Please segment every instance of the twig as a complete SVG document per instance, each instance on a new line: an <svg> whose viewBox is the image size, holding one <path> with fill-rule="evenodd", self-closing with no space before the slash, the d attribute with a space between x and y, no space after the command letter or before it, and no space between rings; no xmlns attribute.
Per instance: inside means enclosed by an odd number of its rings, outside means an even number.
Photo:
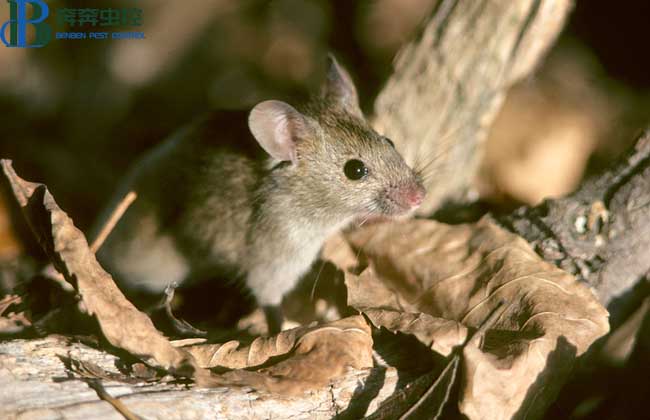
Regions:
<svg viewBox="0 0 650 420"><path fill-rule="evenodd" d="M124 404L123 402L118 399L113 397L109 394L107 392L102 385L100 380L96 379L86 379L85 381L91 389L92 389L96 392L99 398L107 402L113 406L125 419L130 420L141 420L140 417L131 412Z"/></svg>
<svg viewBox="0 0 650 420"><path fill-rule="evenodd" d="M93 253L97 252L122 216L128 208L137 197L137 193L130 191L118 204L96 238L92 242L90 249ZM51 262L43 268L40 273L43 276L59 284L63 290L72 291L73 287L66 281L61 273L60 274Z"/></svg>
<svg viewBox="0 0 650 420"><path fill-rule="evenodd" d="M165 312L174 329L180 334L184 336L196 336L203 337L207 336L207 331L201 330L193 326L185 320L178 318L173 314L172 305L173 298L175 294L175 285L168 285L165 291L165 296L163 304L165 309Z"/></svg>
<svg viewBox="0 0 650 420"><path fill-rule="evenodd" d="M111 215L91 244L90 249L93 253L97 252L122 216L128 208L137 197L137 195L134 191L130 191L118 204L113 211Z"/></svg>

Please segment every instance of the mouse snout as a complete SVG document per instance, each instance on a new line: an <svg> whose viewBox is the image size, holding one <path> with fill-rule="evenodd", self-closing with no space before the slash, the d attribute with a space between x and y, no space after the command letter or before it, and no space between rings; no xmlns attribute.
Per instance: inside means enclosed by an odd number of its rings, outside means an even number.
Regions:
<svg viewBox="0 0 650 420"><path fill-rule="evenodd" d="M407 183L389 191L389 199L404 211L412 210L421 205L426 195L426 191L422 185L418 183Z"/></svg>
<svg viewBox="0 0 650 420"><path fill-rule="evenodd" d="M402 194L403 200L406 205L411 208L415 208L421 205L425 197L426 192L423 186L418 184L416 184L403 188Z"/></svg>

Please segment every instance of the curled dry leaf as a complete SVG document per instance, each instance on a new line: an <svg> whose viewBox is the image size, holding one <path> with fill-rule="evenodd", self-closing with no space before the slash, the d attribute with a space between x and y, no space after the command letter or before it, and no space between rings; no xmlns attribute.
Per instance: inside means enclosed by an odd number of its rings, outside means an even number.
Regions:
<svg viewBox="0 0 650 420"><path fill-rule="evenodd" d="M250 345L241 347L239 342L233 341L222 344L200 344L184 348L194 356L200 366L206 368L220 367L224 368L239 369L223 374L222 378L230 383L249 386L271 392L291 395L325 386L333 379L342 375L349 368L367 368L372 366L372 347L373 343L369 326L362 316L353 316L319 326L301 327L284 331L273 337L258 337ZM256 371L242 370L257 367Z"/></svg>
<svg viewBox="0 0 650 420"><path fill-rule="evenodd" d="M43 184L28 182L18 177L8 160L2 160L3 170L9 181L13 191L34 234L56 268L77 291L88 314L96 318L105 337L111 344L145 360L150 363L179 374L193 376L197 379L208 380L208 373L195 366L193 359L183 351L172 346L169 342L154 326L151 320L128 301L115 284L111 276L103 270L92 253L82 232L76 228L68 215L59 208L51 194Z"/></svg>
<svg viewBox="0 0 650 420"><path fill-rule="evenodd" d="M348 289L348 304L365 313L375 326L384 327L393 332L398 331L414 335L424 344L444 356L449 355L454 347L464 343L468 333L467 328L460 323L453 320L433 316L406 302L400 294L386 285L379 276L375 275L373 267L369 267L358 276L346 272L346 285Z"/></svg>
<svg viewBox="0 0 650 420"><path fill-rule="evenodd" d="M81 231L76 228L70 218L58 206L44 184L25 182L16 175L9 161L3 160L3 168L30 226L55 267L77 291L87 312L96 318L105 337L112 344L148 362L184 376L191 376L200 386L246 386L284 394L295 394L327 385L331 380L343 374L347 368L364 368L372 366L372 340L369 326L362 316L350 317L317 327L304 327L283 332L275 337L257 339L251 345L240 349L237 341L218 345L196 345L184 348L172 345L154 326L151 320L131 304L119 290L110 275L101 268ZM208 368L220 367L236 369L221 375L211 374ZM242 370L251 367L258 367L257 371Z"/></svg>
<svg viewBox="0 0 650 420"><path fill-rule="evenodd" d="M20 312L21 313L10 313L6 316L0 317L0 335L11 335L23 333L33 324L27 318L24 313Z"/></svg>
<svg viewBox="0 0 650 420"><path fill-rule="evenodd" d="M361 252L361 247L357 252L353 248L353 243L348 241L343 235L336 235L327 242L323 250L323 257L337 266L344 271L349 305L365 313L374 325L384 327L393 332L398 331L414 335L423 343L442 355L446 356L450 354L453 348L465 342L468 333L467 328L455 321L439 317L435 317L423 312L416 306L410 305L400 293L391 288L390 284L375 275L373 266L364 267L366 255ZM353 274L362 271L359 275ZM364 259L363 264L360 259Z"/></svg>
<svg viewBox="0 0 650 420"><path fill-rule="evenodd" d="M0 335L8 335L21 333L32 325L29 319L25 316L24 312L17 312L19 313L11 312L5 313L10 306L19 304L22 302L22 298L17 295L7 295L0 299Z"/></svg>
<svg viewBox="0 0 650 420"><path fill-rule="evenodd" d="M471 418L508 418L520 416L539 417L554 398L577 356L585 352L594 341L608 331L608 313L598 302L589 289L567 273L541 260L524 240L499 228L487 217L475 224L451 226L425 220L415 220L397 223L373 225L350 233L347 238L354 254L359 254L368 261L368 266L359 276L346 272L349 304L367 314L375 325L412 334L441 354L448 354L451 347L464 341L468 328L475 328L504 300L508 306L487 334L481 347L468 344L463 351L461 365L463 369L459 402L461 412Z"/></svg>
<svg viewBox="0 0 650 420"><path fill-rule="evenodd" d="M10 306L15 305L22 303L22 298L18 295L6 295L0 299L0 315L1 317Z"/></svg>

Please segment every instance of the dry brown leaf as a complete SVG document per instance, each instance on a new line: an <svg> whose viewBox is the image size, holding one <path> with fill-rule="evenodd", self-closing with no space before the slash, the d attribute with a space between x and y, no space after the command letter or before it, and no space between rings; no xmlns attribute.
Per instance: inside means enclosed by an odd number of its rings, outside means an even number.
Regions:
<svg viewBox="0 0 650 420"><path fill-rule="evenodd" d="M22 246L11 223L9 208L6 203L4 195L0 193L0 261L10 261L18 257L22 251Z"/></svg>
<svg viewBox="0 0 650 420"><path fill-rule="evenodd" d="M5 313L10 306L20 304L22 301L22 297L17 295L5 295L0 301L0 335L10 335L23 333L28 328L32 325L31 321L26 317L24 312L17 312L19 313L11 312Z"/></svg>
<svg viewBox="0 0 650 420"><path fill-rule="evenodd" d="M576 356L584 353L593 342L608 331L608 314L589 290L572 276L541 260L524 240L499 228L488 217L475 224L450 226L431 221L417 220L370 226L348 234L349 243L368 260L368 267L359 277L346 272L350 304L366 313L376 325L413 334L436 351L446 355L450 346L462 343L468 328L477 327L504 300L509 307L498 319L481 347L468 345L464 348L462 361L463 377L459 400L460 411L471 418L510 418L514 416L539 417L558 391Z"/></svg>
<svg viewBox="0 0 650 420"><path fill-rule="evenodd" d="M22 303L22 299L21 296L17 295L6 295L0 299L0 315L1 317L4 313L10 306L15 305Z"/></svg>
<svg viewBox="0 0 650 420"><path fill-rule="evenodd" d="M372 366L372 340L369 326L362 316L350 317L317 327L303 327L283 332L275 337L257 339L249 346L239 349L239 343L231 342L220 345L197 345L186 348L174 347L154 326L150 319L131 304L118 289L110 275L101 268L82 233L73 225L72 220L58 207L45 185L23 181L15 174L9 161L3 160L2 165L31 228L56 268L76 289L87 312L95 316L104 335L111 344L147 361L175 373L193 377L198 384L204 386L246 386L284 394L295 394L327 385L331 380L343 374L349 368L364 368ZM206 369L217 366L237 369L221 375L213 375ZM255 366L259 367L257 371L240 370Z"/></svg>
<svg viewBox="0 0 650 420"><path fill-rule="evenodd" d="M343 234L338 234L329 238L324 245L322 251L323 258L333 263L337 267L345 271L352 271L359 263L359 254L354 252L354 251Z"/></svg>
<svg viewBox="0 0 650 420"><path fill-rule="evenodd" d="M366 314L373 324L379 327L384 327L393 332L398 331L416 336L421 342L437 352L445 356L449 355L454 347L463 343L467 336L467 328L455 321L433 316L420 310L403 299L400 293L393 290L375 274L373 267L368 267L359 276L346 272L346 286L348 290L348 304Z"/></svg>
<svg viewBox="0 0 650 420"><path fill-rule="evenodd" d="M608 81L585 47L565 39L552 49L532 79L526 79L511 88L502 107L490 128L489 135L485 142L485 154L483 160L483 167L478 179L482 196L492 200L512 198L520 202L536 205L546 198L561 197L574 191L582 179L588 163L594 152L598 154L611 153L617 148L626 148L623 144L613 145L612 139L632 138L634 130L627 121L630 117L626 107L631 98L624 88Z"/></svg>
<svg viewBox="0 0 650 420"><path fill-rule="evenodd" d="M90 250L86 239L81 231L75 227L71 219L60 209L47 189L43 184L27 182L18 177L8 160L2 160L3 169L27 220L37 239L59 272L75 287L88 314L95 316L104 335L111 344L151 363L182 375L199 375L205 380L209 375L194 366L194 360L181 350L174 348L162 334L156 330L151 320L128 301L117 287L110 275L103 270Z"/></svg>
<svg viewBox="0 0 650 420"><path fill-rule="evenodd" d="M458 381L458 373L461 360L461 354L459 346L448 359L447 363L442 371L433 370L417 379L407 387L400 390L383 402L380 408L366 419L379 420L397 418L401 420L413 420L423 418L428 418L435 420L443 418L446 406ZM465 345L476 346L484 340L486 331L490 329L503 313L506 305L502 302L488 317L466 342Z"/></svg>
<svg viewBox="0 0 650 420"><path fill-rule="evenodd" d="M10 313L6 316L0 318L0 334L12 335L24 333L32 324L31 323L22 312L20 313Z"/></svg>
<svg viewBox="0 0 650 420"><path fill-rule="evenodd" d="M18 334L23 332L32 325L29 319L26 317L24 312L17 312L19 313L11 312L5 313L10 306L20 304L22 300L21 296L15 295L5 295L0 301L0 335L7 335Z"/></svg>
<svg viewBox="0 0 650 420"><path fill-rule="evenodd" d="M239 342L233 341L222 344L203 344L186 347L186 350L194 356L200 366L208 368L219 367L239 369L220 375L225 381L243 386L249 386L271 392L292 395L327 385L333 379L342 375L349 367L359 369L372 367L372 347L373 343L369 326L362 316L353 316L319 326L301 327L285 331L273 337L258 337L250 345L241 347ZM242 369L262 366L267 365L255 372Z"/></svg>

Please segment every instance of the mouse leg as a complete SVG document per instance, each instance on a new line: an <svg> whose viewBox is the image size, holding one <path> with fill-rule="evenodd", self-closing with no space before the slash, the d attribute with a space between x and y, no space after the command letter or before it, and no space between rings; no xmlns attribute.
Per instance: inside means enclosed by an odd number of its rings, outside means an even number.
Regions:
<svg viewBox="0 0 650 420"><path fill-rule="evenodd" d="M284 294L294 286L295 282L289 281L283 266L277 267L266 265L259 265L250 270L247 275L246 282L253 295L256 299L259 306L263 309L267 322L269 335L274 335L281 331L284 318L281 308L281 305Z"/></svg>
<svg viewBox="0 0 650 420"><path fill-rule="evenodd" d="M284 318L281 307L278 305L267 305L262 307L266 318L268 329L268 335L271 336L276 334L281 331Z"/></svg>

